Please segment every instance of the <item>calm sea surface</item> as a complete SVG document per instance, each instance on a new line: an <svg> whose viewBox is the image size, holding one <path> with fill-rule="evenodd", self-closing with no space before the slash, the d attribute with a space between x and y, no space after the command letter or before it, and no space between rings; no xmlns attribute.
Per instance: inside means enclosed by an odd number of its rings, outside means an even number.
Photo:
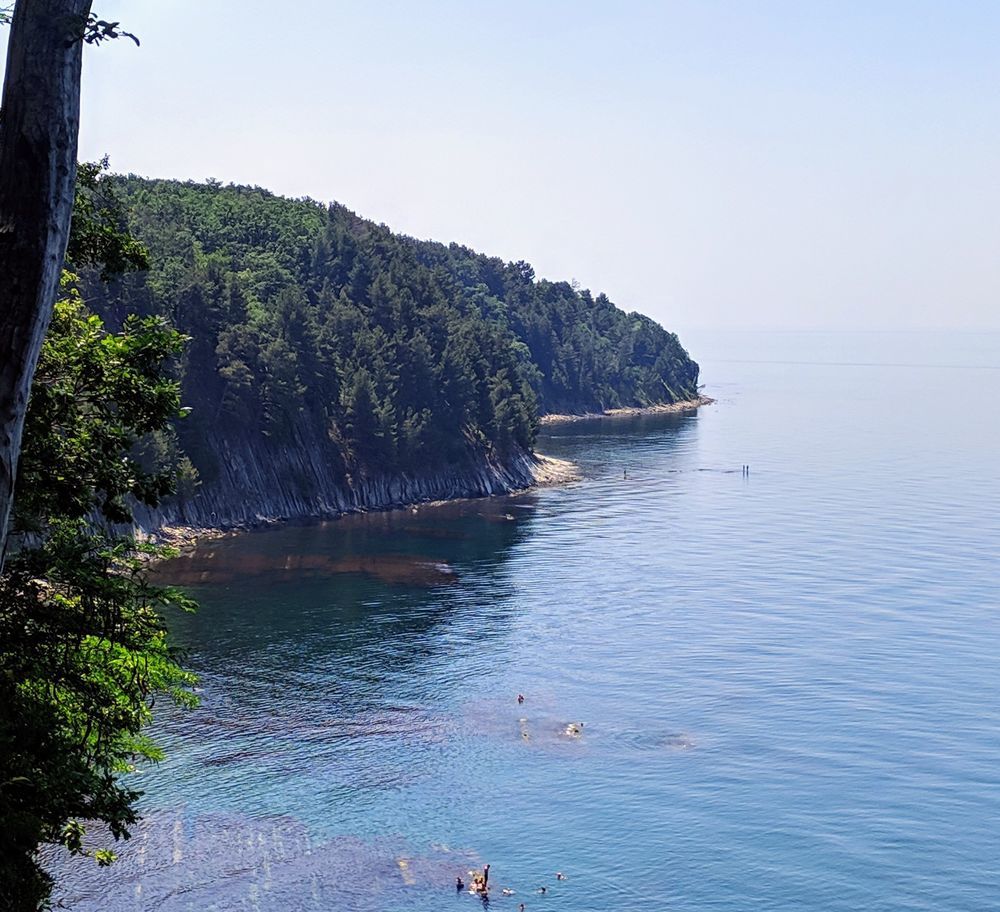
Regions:
<svg viewBox="0 0 1000 912"><path fill-rule="evenodd" d="M541 451L577 462L582 481L524 496L285 528L207 545L168 572L192 586L204 607L176 627L201 678L202 708L168 716L158 730L170 759L139 778L146 817L117 867L101 872L87 863L59 864L64 902L73 910L223 910L380 912L477 909L480 899L454 890L454 876L490 861L494 910L528 910L987 910L1000 902L1000 335L748 334L687 335L715 404L689 416L579 423L554 429L540 440Z"/></svg>

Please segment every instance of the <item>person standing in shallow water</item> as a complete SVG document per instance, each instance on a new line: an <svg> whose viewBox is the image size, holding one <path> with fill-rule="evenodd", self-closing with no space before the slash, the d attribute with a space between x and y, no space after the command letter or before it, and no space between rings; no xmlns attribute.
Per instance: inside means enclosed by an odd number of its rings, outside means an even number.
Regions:
<svg viewBox="0 0 1000 912"><path fill-rule="evenodd" d="M473 874L470 888L470 892L477 893L485 897L488 893L488 881L490 865L486 864L483 868L483 872Z"/></svg>

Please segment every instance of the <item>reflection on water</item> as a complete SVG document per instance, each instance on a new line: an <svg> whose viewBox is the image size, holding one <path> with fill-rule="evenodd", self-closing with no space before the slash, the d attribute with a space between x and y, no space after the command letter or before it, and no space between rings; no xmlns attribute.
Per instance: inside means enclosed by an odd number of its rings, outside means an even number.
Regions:
<svg viewBox="0 0 1000 912"><path fill-rule="evenodd" d="M998 528L1000 425L985 420L1000 399L1000 371L950 372L945 385L933 368L869 368L843 350L834 359L816 334L786 340L794 350L774 364L717 364L697 350L719 403L694 415L579 423L550 429L540 448L581 466L583 481L526 496L364 516L218 541L164 570L191 585L203 608L174 625L201 677L202 708L162 718L158 732L169 759L137 778L147 819L118 869L99 871L86 861L53 862L77 912L342 910L356 912L479 907L478 899L454 892L454 876L483 861L515 897L493 896L498 908L605 910L821 909L825 912L975 912L997 906L1000 726ZM934 336L932 348L960 364L963 348ZM901 364L920 360L888 349L885 359Z"/></svg>
<svg viewBox="0 0 1000 912"><path fill-rule="evenodd" d="M159 574L174 585L190 586L230 584L255 577L266 577L271 581L342 574L361 573L387 583L422 588L455 583L458 575L447 557L463 561L489 558L512 544L519 530L511 524L525 519L534 507L533 497L527 494L518 498L499 498L349 516L330 522L285 528L206 543L160 567ZM427 553L399 553L394 547L424 543ZM495 534L487 534L490 523L504 527ZM432 543L441 539L448 544L436 550ZM322 551L310 551L309 545L321 546Z"/></svg>
<svg viewBox="0 0 1000 912"><path fill-rule="evenodd" d="M507 554L530 536L536 502L535 494L343 517L323 524L292 526L206 543L191 553L161 566L164 579L189 587L210 609L177 618L171 626L182 643L198 644L195 664L210 672L216 657L268 655L287 648L295 656L285 671L308 670L313 659L325 666L324 674L337 674L342 662L363 667L371 677L380 661L409 664L435 654L435 641L425 635L465 603L468 591L488 591L495 596L510 591L505 565ZM480 629L485 639L504 626L507 612L500 612ZM447 593L462 582L461 592ZM405 641L405 649L390 648Z"/></svg>

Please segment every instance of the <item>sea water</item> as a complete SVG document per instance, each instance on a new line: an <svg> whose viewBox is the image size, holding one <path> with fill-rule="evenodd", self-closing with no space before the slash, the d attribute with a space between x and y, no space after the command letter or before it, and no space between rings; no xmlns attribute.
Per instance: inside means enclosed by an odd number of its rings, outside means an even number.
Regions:
<svg viewBox="0 0 1000 912"><path fill-rule="evenodd" d="M66 906L81 912L223 910L380 912L477 909L482 900L455 889L455 877L490 862L491 908L528 910L981 910L1000 907L1000 519L1000 334L687 334L713 404L694 413L548 426L538 449L577 463L579 481L519 496L295 526L209 543L165 572L193 589L202 610L174 623L200 679L201 708L163 714L156 732L169 758L136 778L145 816L116 866L104 870L85 860L53 860Z"/></svg>

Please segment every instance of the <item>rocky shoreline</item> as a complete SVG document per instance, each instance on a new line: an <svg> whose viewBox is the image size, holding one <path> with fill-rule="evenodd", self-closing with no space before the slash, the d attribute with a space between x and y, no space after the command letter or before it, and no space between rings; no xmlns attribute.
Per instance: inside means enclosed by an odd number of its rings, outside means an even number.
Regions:
<svg viewBox="0 0 1000 912"><path fill-rule="evenodd" d="M380 484L371 483L352 499L346 496L341 499L342 506L308 512L269 515L266 511L224 523L187 522L171 513L149 512L139 518L134 531L138 537L185 552L194 549L199 543L287 522L325 520L354 513L407 509L417 505L425 507L466 499L517 494L535 487L556 485L578 480L580 476L576 466L569 461L535 453L518 455L511 465L501 466L490 463L476 471L468 470L458 473L445 485L437 475L422 481L413 478L383 479ZM443 496L432 496L440 490Z"/></svg>
<svg viewBox="0 0 1000 912"><path fill-rule="evenodd" d="M154 510L137 507L133 532L140 538L188 552L201 542L281 523L326 520L353 513L390 510L467 499L515 494L534 487L565 483L580 478L576 467L568 461L525 451L515 451L502 458L486 455L460 466L396 475L356 477L331 475L322 445L308 446L305 440L296 448L261 446L259 442L230 440L220 436L217 441L218 475L187 500L175 498ZM589 420L691 412L715 400L701 395L694 399L654 406L610 409L603 412L572 415L551 414L541 417L542 427Z"/></svg>
<svg viewBox="0 0 1000 912"><path fill-rule="evenodd" d="M707 396L699 396L694 399L643 407L627 407L606 410L602 412L578 414L549 414L541 417L540 422L542 426L599 419L615 418L674 413L681 413L695 410L700 407L712 404L715 400Z"/></svg>

